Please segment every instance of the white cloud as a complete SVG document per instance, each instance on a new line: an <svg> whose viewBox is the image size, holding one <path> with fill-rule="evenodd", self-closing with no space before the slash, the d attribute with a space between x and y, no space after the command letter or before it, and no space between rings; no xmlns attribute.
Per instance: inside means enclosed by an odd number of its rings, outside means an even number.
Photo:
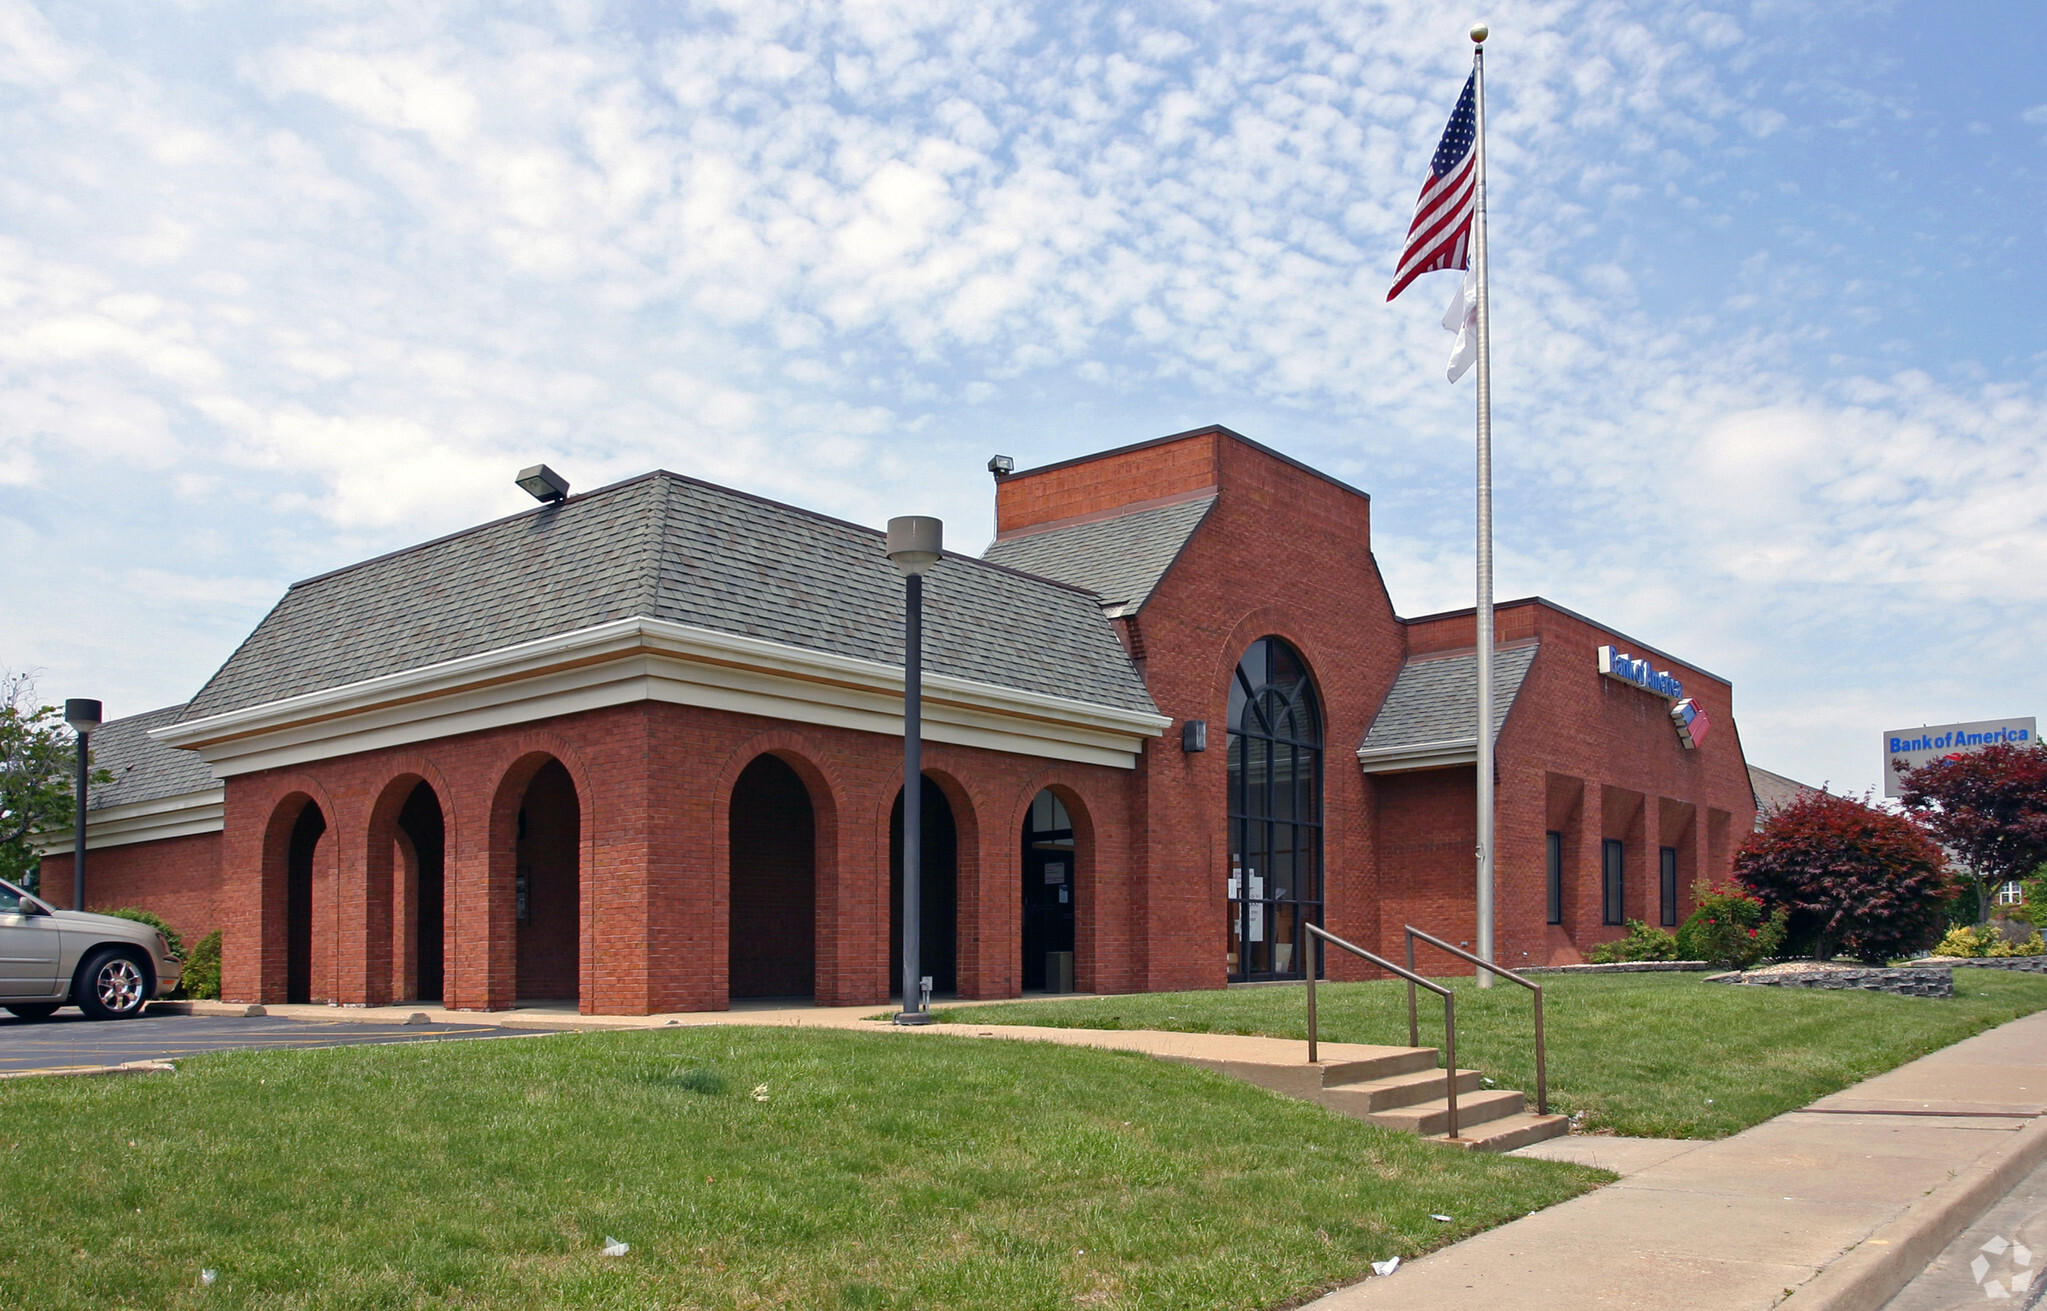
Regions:
<svg viewBox="0 0 2047 1311"><path fill-rule="evenodd" d="M543 9L302 11L255 26L164 11L158 40L116 50L25 5L0 5L0 78L46 90L16 96L15 236L0 245L0 488L0 521L52 577L14 663L109 659L147 699L184 696L261 608L255 588L518 507L509 472L543 457L583 487L659 464L872 522L914 506L947 514L963 541L987 521L984 449L999 441L1027 462L1227 418L1379 492L1380 550L1405 611L1457 605L1468 595L1467 391L1442 385L1439 279L1384 307L1390 261L1468 56L1459 25L1419 2L1375 8L1319 3L1046 13L991 5L758 3L662 13L645 28ZM1789 687L1861 716L1875 693L1789 681L1765 646L1793 631L1813 664L1847 662L1845 638L1945 620L1966 631L2014 600L2039 601L2042 401L2033 381L1970 387L1834 356L1842 290L1798 251L1756 257L1716 296L1715 319L1675 321L1662 291L1679 256L1615 243L1623 216L1690 203L1724 220L1732 204L1710 169L1803 129L1744 72L1770 20L1598 0L1542 0L1497 12L1491 70L1504 592L1541 590L1741 676L1746 735L1798 769ZM65 601L61 571L81 553L109 571L133 557L207 581L182 591L145 577L125 594L197 597L171 662L113 657L134 614L89 614ZM95 545L41 516L67 497L119 502L126 524ZM1868 675L1921 692L1949 644ZM206 534L159 507L208 505ZM68 627L93 628L98 645L62 646Z"/></svg>

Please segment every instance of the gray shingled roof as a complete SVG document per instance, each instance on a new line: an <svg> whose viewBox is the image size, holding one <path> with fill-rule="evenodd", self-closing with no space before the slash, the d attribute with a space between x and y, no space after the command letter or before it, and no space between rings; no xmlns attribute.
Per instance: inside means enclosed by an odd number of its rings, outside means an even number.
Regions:
<svg viewBox="0 0 2047 1311"><path fill-rule="evenodd" d="M1086 588L1100 595L1104 607L1140 608L1216 501L1210 496L1073 526L1028 533L992 543L982 555L986 561Z"/></svg>
<svg viewBox="0 0 2047 1311"><path fill-rule="evenodd" d="M639 615L889 664L902 664L902 580L883 552L883 533L670 473L657 472L297 583L185 709L183 719L202 718ZM925 650L928 670L1017 689L1148 712L1156 709L1092 595L967 558L948 557L927 576Z"/></svg>
<svg viewBox="0 0 2047 1311"><path fill-rule="evenodd" d="M175 722L186 707L176 705L106 722L90 736L92 764L113 774L111 783L94 785L89 792L89 808L95 810L205 791L219 784L197 752L170 748L148 737L148 731Z"/></svg>
<svg viewBox="0 0 2047 1311"><path fill-rule="evenodd" d="M1757 810L1756 824L1759 829L1769 813L1795 800L1802 795L1816 793L1821 790L1751 764L1747 766Z"/></svg>
<svg viewBox="0 0 2047 1311"><path fill-rule="evenodd" d="M1473 726L1477 705L1477 653L1471 652L1456 655L1410 658L1405 665L1374 719L1362 745L1365 750L1394 749L1428 744L1476 740ZM1538 649L1535 644L1499 649L1494 659L1494 733L1498 736Z"/></svg>

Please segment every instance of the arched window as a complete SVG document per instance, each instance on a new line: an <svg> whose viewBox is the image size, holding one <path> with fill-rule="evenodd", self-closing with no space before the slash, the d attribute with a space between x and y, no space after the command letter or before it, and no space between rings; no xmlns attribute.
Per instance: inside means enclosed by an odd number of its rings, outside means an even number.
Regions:
<svg viewBox="0 0 2047 1311"><path fill-rule="evenodd" d="M1320 922L1322 907L1322 726L1314 685L1297 653L1279 638L1267 637L1256 641L1238 665L1230 690L1228 758L1230 837L1228 967L1231 980L1303 977L1302 924Z"/></svg>

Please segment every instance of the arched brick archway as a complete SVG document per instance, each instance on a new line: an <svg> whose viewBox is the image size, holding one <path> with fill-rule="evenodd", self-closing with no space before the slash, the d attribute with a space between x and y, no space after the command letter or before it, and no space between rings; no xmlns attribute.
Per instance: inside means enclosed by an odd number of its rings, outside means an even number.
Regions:
<svg viewBox="0 0 2047 1311"><path fill-rule="evenodd" d="M730 943L736 931L732 923L734 862L734 806L742 777L765 757L791 770L802 787L810 810L812 907L811 994L820 1005L856 1004L876 1000L871 982L858 974L863 924L871 924L879 902L863 888L846 886L841 812L846 786L830 763L830 753L809 735L793 728L776 727L750 736L730 753L710 788L713 821L710 825L713 888L703 938L710 967L691 979L674 981L669 990L689 1009L723 1009L734 994L730 992Z"/></svg>
<svg viewBox="0 0 2047 1311"><path fill-rule="evenodd" d="M326 1000L334 995L339 957L337 892L340 883L335 810L330 800L309 779L288 780L268 809L260 857L257 951L254 971L238 960L237 980L253 975L255 999L269 1004Z"/></svg>
<svg viewBox="0 0 2047 1311"><path fill-rule="evenodd" d="M1058 776L1041 776L1027 792L1011 827L1015 837L1019 919L1016 932L1017 982L1020 990L1048 989L1046 952L1071 952L1073 991L1095 991L1098 974L1096 957L1103 892L1097 879L1098 859L1094 813L1079 790Z"/></svg>
<svg viewBox="0 0 2047 1311"><path fill-rule="evenodd" d="M969 939L979 899L981 870L978 810L964 781L948 768L926 768L922 782L923 841L920 880L922 895L920 950L922 973L933 978L934 993L951 993L968 984L966 995L983 996L976 942ZM886 822L889 858L888 913L889 985L892 993L900 993L902 964L902 920L903 790L900 784L893 789Z"/></svg>
<svg viewBox="0 0 2047 1311"><path fill-rule="evenodd" d="M815 996L817 923L816 816L807 786L796 770L776 753L763 753L746 766L733 785L726 811L729 859L726 864L728 993L731 998Z"/></svg>
<svg viewBox="0 0 2047 1311"><path fill-rule="evenodd" d="M398 1000L442 1000L447 956L446 874L451 820L447 802L452 793L446 779L425 762L412 762L386 782L371 810L359 900L351 909L358 922L355 960L360 978L352 980L354 997L371 1005Z"/></svg>
<svg viewBox="0 0 2047 1311"><path fill-rule="evenodd" d="M474 1009L506 1009L523 999L576 1000L583 1010L592 1006L592 885L595 798L587 771L569 746L541 734L515 740L491 792L482 865L459 880L450 902L452 958L446 973L449 1006Z"/></svg>

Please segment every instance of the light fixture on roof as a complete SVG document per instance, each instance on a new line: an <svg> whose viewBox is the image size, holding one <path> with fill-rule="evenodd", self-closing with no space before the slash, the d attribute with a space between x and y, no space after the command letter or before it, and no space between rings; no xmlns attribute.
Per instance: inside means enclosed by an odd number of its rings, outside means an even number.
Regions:
<svg viewBox="0 0 2047 1311"><path fill-rule="evenodd" d="M559 503L567 498L569 487L568 481L545 464L538 464L520 471L515 482L536 499L544 503Z"/></svg>
<svg viewBox="0 0 2047 1311"><path fill-rule="evenodd" d="M1015 468L1015 462L1012 457L998 454L990 458L986 467L996 480L1000 481L1013 473Z"/></svg>

